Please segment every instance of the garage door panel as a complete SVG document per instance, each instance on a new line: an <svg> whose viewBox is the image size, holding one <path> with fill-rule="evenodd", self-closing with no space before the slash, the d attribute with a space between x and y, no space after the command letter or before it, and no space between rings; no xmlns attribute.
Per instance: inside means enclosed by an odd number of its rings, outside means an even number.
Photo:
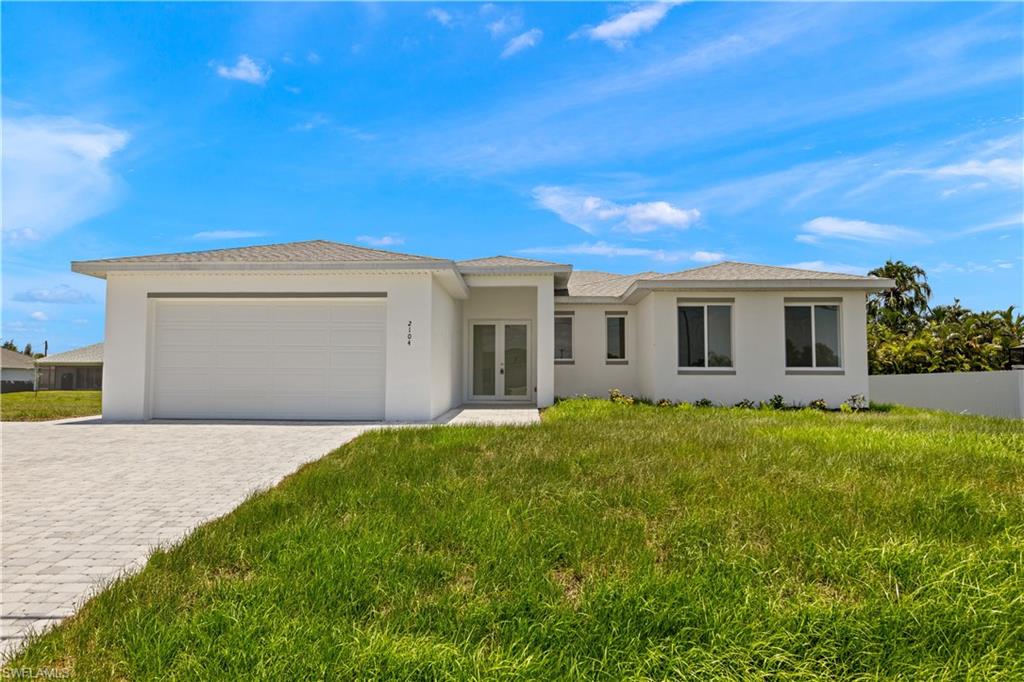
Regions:
<svg viewBox="0 0 1024 682"><path fill-rule="evenodd" d="M385 301L329 300L325 301L276 300L214 301L158 301L156 311L152 382L153 416L172 418L305 419L383 419L385 375Z"/></svg>

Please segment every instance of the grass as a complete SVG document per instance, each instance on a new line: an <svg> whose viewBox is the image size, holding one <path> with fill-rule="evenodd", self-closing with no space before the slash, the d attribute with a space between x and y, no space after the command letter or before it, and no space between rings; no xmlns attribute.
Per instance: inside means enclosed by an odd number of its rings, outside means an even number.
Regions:
<svg viewBox="0 0 1024 682"><path fill-rule="evenodd" d="M0 420L5 421L41 421L75 417L98 415L101 413L101 391L43 391L37 392L28 391L26 392L7 393L0 395Z"/></svg>
<svg viewBox="0 0 1024 682"><path fill-rule="evenodd" d="M84 679L218 678L551 679L904 677L1019 678L1024 675L1024 427L1011 421L906 410L858 414L622 406L603 401L569 400L547 411L541 426L399 429L368 433L197 531L177 547L155 553L141 573L112 585L59 628L32 642L11 665L68 668Z"/></svg>

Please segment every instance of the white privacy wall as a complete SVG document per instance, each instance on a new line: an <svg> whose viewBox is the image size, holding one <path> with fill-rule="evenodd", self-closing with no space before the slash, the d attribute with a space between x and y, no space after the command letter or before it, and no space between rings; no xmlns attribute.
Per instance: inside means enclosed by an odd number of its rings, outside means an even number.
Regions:
<svg viewBox="0 0 1024 682"><path fill-rule="evenodd" d="M134 420L150 418L148 355L153 306L147 294L151 292L250 292L254 293L313 292L383 292L387 293L386 376L385 419L390 420L425 420L433 417L432 394L431 316L433 289L431 273L423 271L404 271L400 273L304 273L283 271L272 273L208 273L186 272L144 273L110 273L107 280L103 412L105 419ZM410 320L413 324L412 344L406 342Z"/></svg>
<svg viewBox="0 0 1024 682"><path fill-rule="evenodd" d="M1015 418L1024 418L1024 370L1003 371L870 376L871 400L882 403L889 403L968 414Z"/></svg>

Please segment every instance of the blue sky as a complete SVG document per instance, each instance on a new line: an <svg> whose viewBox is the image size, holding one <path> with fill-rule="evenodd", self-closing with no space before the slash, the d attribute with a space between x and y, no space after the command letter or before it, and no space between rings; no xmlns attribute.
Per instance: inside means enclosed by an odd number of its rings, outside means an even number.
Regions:
<svg viewBox="0 0 1024 682"><path fill-rule="evenodd" d="M862 272L892 257L925 267L939 304L958 297L971 308L1001 308L1022 303L1022 156L1024 152L1024 5L979 3L687 4L8 4L2 7L3 199L3 337L59 351L102 339L104 282L69 272L70 260L322 238L451 258L520 254L614 272L675 271L724 259Z"/></svg>

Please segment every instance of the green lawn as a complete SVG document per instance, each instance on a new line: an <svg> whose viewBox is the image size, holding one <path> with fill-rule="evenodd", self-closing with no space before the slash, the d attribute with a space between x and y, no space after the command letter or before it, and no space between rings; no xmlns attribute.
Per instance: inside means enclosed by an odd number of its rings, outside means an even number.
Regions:
<svg viewBox="0 0 1024 682"><path fill-rule="evenodd" d="M98 415L101 413L101 391L34 391L0 394L0 418L4 421L40 421L74 417Z"/></svg>
<svg viewBox="0 0 1024 682"><path fill-rule="evenodd" d="M866 414L629 406L575 399L549 409L540 426L400 429L368 433L197 532L172 550L156 552L142 573L114 585L57 630L32 643L11 666L73 667L76 677L100 679L496 678L923 677L1024 677L1024 426L1010 421L905 410Z"/></svg>

